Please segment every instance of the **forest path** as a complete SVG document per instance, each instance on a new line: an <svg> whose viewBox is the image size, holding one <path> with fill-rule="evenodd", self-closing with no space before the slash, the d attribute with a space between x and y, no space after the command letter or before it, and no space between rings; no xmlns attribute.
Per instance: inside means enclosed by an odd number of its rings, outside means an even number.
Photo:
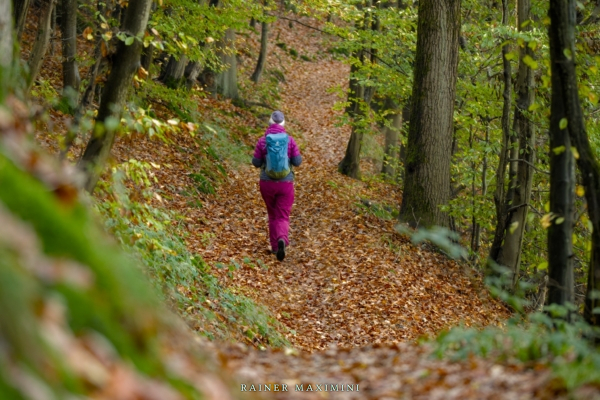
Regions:
<svg viewBox="0 0 600 400"><path fill-rule="evenodd" d="M310 62L292 56L272 44L270 61L285 72L286 82L281 85L281 109L285 113L287 131L299 141L304 162L296 171L296 201L291 215L290 247L284 262L280 263L269 253L266 212L258 187L258 171L248 164L231 175L229 181L219 188L215 197L204 202L202 209L189 210L192 219L203 220L187 240L191 248L213 266L238 264L240 268L230 273L227 268L215 269L223 283L236 288L269 308L279 320L296 333L286 335L294 346L308 351L323 350L329 346L352 347L370 344L403 342L463 322L467 325L487 325L505 317L506 313L500 305L490 300L477 278L467 276L464 269L442 255L413 246L408 240L394 231L394 221L381 219L360 207L361 199L398 206L400 199L399 187L381 183L370 183L353 180L339 174L335 166L342 157L350 134L348 127L335 127L335 119L339 113L331 110L338 96L328 89L346 86L349 68L325 52L321 34L297 24L292 29L281 20L272 28L272 38L316 59ZM256 141L263 133L266 125L256 132Z"/></svg>

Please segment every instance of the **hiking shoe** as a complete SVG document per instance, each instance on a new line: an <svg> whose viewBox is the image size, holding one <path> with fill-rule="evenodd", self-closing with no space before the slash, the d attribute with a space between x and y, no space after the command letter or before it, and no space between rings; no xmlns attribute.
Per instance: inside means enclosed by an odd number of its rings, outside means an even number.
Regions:
<svg viewBox="0 0 600 400"><path fill-rule="evenodd" d="M283 261L285 257L285 243L283 239L279 239L278 242L278 249L276 254L278 261Z"/></svg>

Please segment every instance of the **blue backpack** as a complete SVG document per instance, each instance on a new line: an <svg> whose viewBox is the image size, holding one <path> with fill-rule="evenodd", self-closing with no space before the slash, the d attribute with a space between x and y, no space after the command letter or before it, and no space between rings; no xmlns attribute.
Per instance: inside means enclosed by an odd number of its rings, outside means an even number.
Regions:
<svg viewBox="0 0 600 400"><path fill-rule="evenodd" d="M277 134L268 134L266 137L266 148L267 152L265 172L270 178L278 180L286 177L290 172L290 168L288 154L288 146L289 138L286 133L279 133Z"/></svg>

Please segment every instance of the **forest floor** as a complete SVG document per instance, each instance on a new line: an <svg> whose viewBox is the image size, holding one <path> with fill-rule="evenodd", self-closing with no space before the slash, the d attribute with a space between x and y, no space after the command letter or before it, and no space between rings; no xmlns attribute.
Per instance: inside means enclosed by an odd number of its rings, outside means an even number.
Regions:
<svg viewBox="0 0 600 400"><path fill-rule="evenodd" d="M376 212L383 207L398 207L402 198L398 186L375 179L353 180L337 173L337 164L342 157L350 134L349 127L335 124L340 113L331 110L338 98L334 88L345 88L349 67L325 52L323 35L296 23L293 28L280 19L272 28L272 37L312 59L293 57L281 47L272 46L270 63L285 72L285 82L280 84L280 107L286 116L286 129L300 144L304 162L296 171L296 198L291 219L290 246L284 261L279 263L269 252L266 211L258 189L258 171L251 166L249 151L247 164L228 171L228 175L213 195L203 195L201 208L184 193L193 183L190 169L198 143L190 138L181 138L175 151L167 145L134 145L134 141L122 141L115 146L115 157L121 161L133 158L159 164L156 204L185 215L188 248L209 263L221 283L265 305L289 331L285 334L294 349L260 350L248 344L209 343L207 347L217 363L244 385L289 384L289 392L259 393L266 397L286 399L306 398L381 399L387 398L468 399L558 398L562 394L554 388L548 367L507 362L501 363L475 358L455 362L432 358L430 347L415 344L415 340L461 324L476 327L502 324L510 314L502 304L490 298L479 274L425 245L416 246L395 230L395 221ZM198 102L199 109L209 115L219 108L230 116L228 123L251 124L252 135L245 140L252 146L266 128L266 120L258 121L229 103L207 98ZM317 384L360 385L357 392L317 392ZM246 39L255 56L258 36ZM303 384L305 391L294 391L295 384ZM233 271L220 265L239 265ZM253 65L247 65L241 70L250 73Z"/></svg>

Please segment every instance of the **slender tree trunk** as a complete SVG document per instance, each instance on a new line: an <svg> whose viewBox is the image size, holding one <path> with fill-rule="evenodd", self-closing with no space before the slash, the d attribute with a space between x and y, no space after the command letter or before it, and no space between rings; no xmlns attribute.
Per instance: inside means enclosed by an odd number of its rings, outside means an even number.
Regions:
<svg viewBox="0 0 600 400"><path fill-rule="evenodd" d="M80 77L76 59L76 40L77 34L76 30L77 20L78 4L77 0L61 0L61 20L63 63L63 95L68 95L73 102L73 107L77 104L80 82ZM69 94L69 88L73 94Z"/></svg>
<svg viewBox="0 0 600 400"><path fill-rule="evenodd" d="M223 64L227 66L226 70L217 75L217 92L221 94L226 98L235 99L239 98L237 82L237 60L235 46L235 31L229 27L226 32L225 37L222 41L219 47L221 48L221 60Z"/></svg>
<svg viewBox="0 0 600 400"><path fill-rule="evenodd" d="M503 76L504 81L503 96L503 106L501 123L502 129L502 148L499 157L498 167L496 171L496 186L494 194L494 199L496 210L496 229L490 252L490 259L497 263L502 258L501 254L507 225L507 211L510 205L505 184L505 176L507 167L510 159L515 157L515 145L516 137L510 133L510 115L512 92L512 70L510 62L506 57L510 50L509 45L505 44L502 48ZM509 13L508 0L503 0L502 5L502 24L507 26ZM508 191L511 191L511 180L510 176L514 176L515 172L511 170L509 173L509 180ZM516 162L512 162L511 169L517 166Z"/></svg>
<svg viewBox="0 0 600 400"><path fill-rule="evenodd" d="M346 150L345 155L338 165L338 171L342 174L355 179L360 179L360 154L363 138L362 130L358 129L355 124L352 124L352 132ZM349 106L347 107L346 111L353 121L357 121L364 114L362 110L361 102L364 97L364 86L360 85L355 75L360 67L353 63L350 69L350 73L348 97ZM360 60L360 64L362 65L364 53L361 49L355 53L355 57Z"/></svg>
<svg viewBox="0 0 600 400"><path fill-rule="evenodd" d="M25 28L25 24L28 11L30 7L31 0L14 0L14 23L16 34L16 41L20 43L22 34Z"/></svg>
<svg viewBox="0 0 600 400"><path fill-rule="evenodd" d="M460 22L460 0L420 0L418 12L417 45L415 60L414 79L406 161L403 197L399 218L413 227L437 225L447 226L449 221L448 216L440 210L440 206L446 204L450 198L450 168L453 131L453 119L457 74Z"/></svg>
<svg viewBox="0 0 600 400"><path fill-rule="evenodd" d="M251 77L251 80L256 83L259 81L266 64L268 43L268 22L261 22L261 43L260 52L256 67Z"/></svg>
<svg viewBox="0 0 600 400"><path fill-rule="evenodd" d="M361 85L356 77L356 74L364 63L368 53L363 49L358 49L353 54L359 62L351 65L349 82L348 101L348 106L345 110L352 119L352 132L344 157L337 166L339 172L352 178L359 179L361 175L360 170L360 155L364 133L364 127L362 123L366 114L366 108L374 94L373 90ZM370 29L376 29L376 25L372 23L370 8L373 0L369 0L362 3L361 8L365 9L363 22L362 25L357 24L357 29L365 30Z"/></svg>
<svg viewBox="0 0 600 400"><path fill-rule="evenodd" d="M389 126L386 126L382 129L385 136L384 158L382 168L382 173L386 175L391 180L395 180L397 173L396 168L399 161L399 137L403 122L402 117L402 109L389 98L386 101L386 109L392 110L392 113L387 116Z"/></svg>
<svg viewBox="0 0 600 400"><path fill-rule="evenodd" d="M39 26L37 35L28 61L29 75L27 81L27 86L26 91L29 91L38 74L48 47L51 34L51 26L53 10L56 4L56 0L46 0L43 4L41 14L39 20Z"/></svg>
<svg viewBox="0 0 600 400"><path fill-rule="evenodd" d="M149 46L143 48L141 56L140 61L141 66L149 73L150 73L150 67L154 58L155 46L151 44L147 45Z"/></svg>
<svg viewBox="0 0 600 400"><path fill-rule="evenodd" d="M96 120L93 134L79 163L79 167L86 173L85 190L92 192L108 158L115 139L116 130L109 127L107 123L109 119L117 117L118 122L119 109L126 99L133 77L139 65L141 50L143 46L140 40L136 39L129 47L122 41L118 44L113 63L102 97ZM142 37L147 25L152 0L130 0L126 9L121 30L132 36Z"/></svg>
<svg viewBox="0 0 600 400"><path fill-rule="evenodd" d="M513 272L513 289L517 281L519 271L522 245L527 219L534 172L533 166L535 161L535 132L534 127L530 120L525 114L534 101L534 78L532 69L523 61L525 57L534 58L533 50L526 43L520 50L520 60L516 86L517 98L514 117L514 125L515 135L519 141L519 148L515 157L519 159L514 192L507 217L507 228L505 232L505 240L499 263L508 267ZM517 0L518 28L521 32L530 30L529 25L525 23L530 19L530 0Z"/></svg>
<svg viewBox="0 0 600 400"><path fill-rule="evenodd" d="M563 305L568 302L573 302L573 267L572 234L574 203L574 159L571 147L570 135L580 135L580 129L585 132L581 111L579 104L575 71L574 54L575 0L551 0L549 12L551 23L549 30L552 83L550 130L550 212L552 217L548 232L548 260L549 264L548 303Z"/></svg>

